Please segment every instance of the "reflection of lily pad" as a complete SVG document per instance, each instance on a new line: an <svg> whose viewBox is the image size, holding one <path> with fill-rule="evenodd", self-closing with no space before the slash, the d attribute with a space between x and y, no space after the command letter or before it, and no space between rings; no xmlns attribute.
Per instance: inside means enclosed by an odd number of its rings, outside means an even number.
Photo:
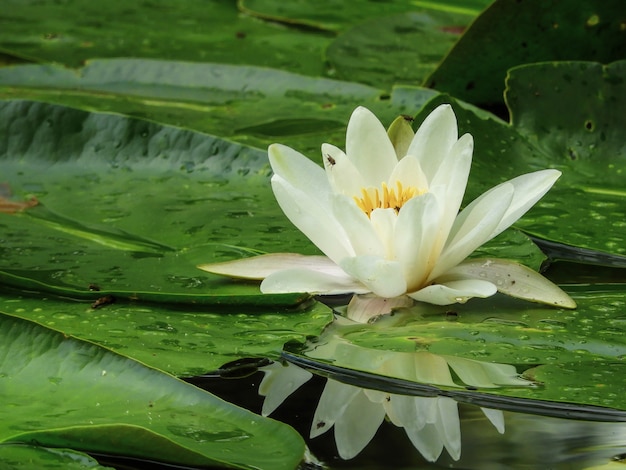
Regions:
<svg viewBox="0 0 626 470"><path fill-rule="evenodd" d="M455 108L462 132L470 132L475 136L476 148L471 180L475 183L468 188L468 200L495 183L530 170L551 167L561 169L563 175L552 190L516 225L532 235L563 244L581 247L615 255L611 264L626 266L626 213L625 209L626 165L626 146L623 132L624 116L622 110L626 108L626 62L622 61L606 66L594 63L579 62L528 65L512 69L509 74L506 97L511 110L512 121L510 125L494 117L486 118L459 104ZM418 121L440 102L451 100L443 96L434 100L420 114ZM576 258L575 252L568 255Z"/></svg>

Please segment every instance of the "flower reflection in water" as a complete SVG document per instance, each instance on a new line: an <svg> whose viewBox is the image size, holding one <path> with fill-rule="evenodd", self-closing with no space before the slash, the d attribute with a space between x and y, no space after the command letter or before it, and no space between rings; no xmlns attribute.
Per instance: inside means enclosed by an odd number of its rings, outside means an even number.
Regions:
<svg viewBox="0 0 626 470"><path fill-rule="evenodd" d="M461 453L460 421L456 400L445 396L428 397L403 395L358 387L329 378L316 409L310 433L311 438L317 437L333 427L337 449L341 458L350 459L358 455L373 438L385 418L395 425L403 428L415 448L429 461L436 461L445 447L452 459L459 460ZM371 350L341 343L332 345L333 354L348 360L348 366L358 364L368 364L368 372L423 383L448 387L466 387L495 388L503 386L531 386L531 382L521 379L513 366L479 361L450 356L437 355L424 351L408 353ZM274 363L263 369L265 375L258 392L265 397L262 412L264 416L271 414L288 396L312 377L311 373L293 364ZM504 419L501 411L481 407L484 414L500 433L504 432ZM462 383L457 383L453 380L451 369Z"/></svg>

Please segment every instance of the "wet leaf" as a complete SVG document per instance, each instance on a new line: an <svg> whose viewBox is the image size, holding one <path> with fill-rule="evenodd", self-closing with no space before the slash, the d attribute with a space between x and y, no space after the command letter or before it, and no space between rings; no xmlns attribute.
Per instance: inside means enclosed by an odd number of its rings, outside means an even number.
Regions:
<svg viewBox="0 0 626 470"><path fill-rule="evenodd" d="M185 465L204 466L224 465L236 468L293 469L303 455L304 445L299 435L289 427L234 406L175 378L88 342L78 340L28 321L5 315L0 315L0 397L5 405L0 411L0 442L36 444L46 447L72 448L78 450L146 458Z"/></svg>

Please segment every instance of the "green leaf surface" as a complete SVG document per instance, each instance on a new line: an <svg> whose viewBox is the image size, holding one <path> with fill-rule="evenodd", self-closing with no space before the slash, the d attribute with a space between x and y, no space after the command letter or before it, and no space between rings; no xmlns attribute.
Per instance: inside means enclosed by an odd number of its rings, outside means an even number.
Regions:
<svg viewBox="0 0 626 470"><path fill-rule="evenodd" d="M310 2L306 0L295 0L288 2L277 2L270 0L239 0L240 7L247 13L261 18L293 25L299 25L333 31L341 31L358 23L396 13L403 13L416 10L422 11L427 10L462 13L475 16L490 3L490 0L447 0L435 2L429 1L418 1L396 0L381 2L362 0L353 0L349 2L337 2L330 0L319 0L315 2Z"/></svg>
<svg viewBox="0 0 626 470"><path fill-rule="evenodd" d="M83 453L68 449L54 449L30 445L14 444L0 444L0 467L7 470L29 470L34 469L57 470L110 470L113 468L99 465L97 461Z"/></svg>
<svg viewBox="0 0 626 470"><path fill-rule="evenodd" d="M289 427L238 408L184 382L88 342L84 342L24 320L2 315L0 319L0 397L4 405L0 411L0 441L15 443L37 443L45 447L57 447L138 457L195 466L225 465L235 468L293 469L302 457L305 445L299 435Z"/></svg>
<svg viewBox="0 0 626 470"><path fill-rule="evenodd" d="M439 66L426 81L425 85L472 103L485 105L502 104L503 83L508 69L517 65L544 61L583 60L609 63L626 57L626 30L624 26L624 3L620 0L593 0L582 2L555 0L497 0L480 15Z"/></svg>
<svg viewBox="0 0 626 470"><path fill-rule="evenodd" d="M474 16L437 11L422 10L403 13L391 16L376 17L358 24L338 36L327 48L326 56L337 78L350 81L356 81L370 85L390 89L396 83L419 85L426 79L459 38Z"/></svg>
<svg viewBox="0 0 626 470"><path fill-rule="evenodd" d="M0 138L1 178L7 191L13 190L15 200L36 195L40 204L17 214L0 214L2 244L1 277L5 284L77 298L95 299L108 294L132 299L182 303L240 303L293 304L304 299L304 295L261 295L257 283L232 283L196 269L197 264L264 251L312 251L312 246L281 214L268 185L268 167L264 153L204 135L109 115L102 115L28 102L2 103L1 117L12 124Z"/></svg>
<svg viewBox="0 0 626 470"><path fill-rule="evenodd" d="M303 343L307 338L318 335L333 318L331 310L318 302L292 309L275 307L269 308L234 307L229 309L204 306L200 308L155 304L143 304L119 302L93 310L88 303L64 301L55 299L21 296L11 292L2 292L0 296L0 312L30 320L73 336L99 344L148 365L178 376L194 376L213 371L225 364L245 357L278 357L285 343L292 342Z"/></svg>
<svg viewBox="0 0 626 470"><path fill-rule="evenodd" d="M602 260L617 266L626 266L626 206L624 197L626 184L626 143L623 132L625 115L620 111L626 108L626 61L620 61L607 66L586 62L574 62L535 64L512 69L507 80L507 99L513 120L510 125L482 111L478 112L446 96L439 96L421 111L416 121L421 122L430 110L442 102L452 102L458 119L461 132L470 132L474 137L476 147L470 181L475 182L468 188L466 203L497 183L524 173L545 168L556 168L564 172L555 186L516 226L535 236L565 245L584 248L611 255ZM573 249L567 256L577 258Z"/></svg>
<svg viewBox="0 0 626 470"><path fill-rule="evenodd" d="M391 96L381 89L359 84L321 78L314 78L281 71L257 67L129 59L92 60L78 72L51 65L30 65L0 68L0 97L45 101L83 109L117 113L208 133L265 149L270 143L279 142L291 146L308 155L319 156L321 143L329 141L343 142L349 116L358 105L365 105L377 113L383 121L390 122L401 114L413 114L436 93L431 90L406 86L393 90Z"/></svg>
<svg viewBox="0 0 626 470"><path fill-rule="evenodd" d="M210 0L195 0L173 3L167 0L154 0L149 3L129 3L123 0L109 0L105 7L88 0L70 0L59 3L51 0L37 1L5 0L3 4L3 13L0 19L0 52L39 62L54 62L73 67L81 66L87 59L113 57L135 57L203 62L237 63L280 68L310 75L323 75L324 66L321 60L323 50L333 37L327 35L285 28L272 22L262 22L238 12L234 1Z"/></svg>
<svg viewBox="0 0 626 470"><path fill-rule="evenodd" d="M421 351L452 358L456 357L484 362L515 365L518 372L529 378L540 382L534 387L505 386L478 390L500 396L564 402L607 407L626 411L626 396L620 392L626 385L623 360L626 356L626 317L623 310L626 305L626 292L623 286L599 285L568 290L579 306L574 310L548 308L498 295L488 299L474 299L466 304L441 307L424 304L397 310L394 315L385 317L370 325L333 323L303 354L328 361L334 365L369 372L381 355L394 351L403 353ZM457 380L459 388L466 385ZM408 378L395 374L400 379Z"/></svg>

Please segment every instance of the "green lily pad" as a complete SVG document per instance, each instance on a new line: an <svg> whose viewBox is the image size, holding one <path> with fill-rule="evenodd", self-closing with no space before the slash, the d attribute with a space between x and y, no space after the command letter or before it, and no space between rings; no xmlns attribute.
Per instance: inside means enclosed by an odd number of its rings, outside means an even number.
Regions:
<svg viewBox="0 0 626 470"><path fill-rule="evenodd" d="M422 10L375 18L365 21L342 33L327 47L326 55L335 73L334 77L346 80L355 81L374 86L388 88L400 83L416 85L422 83L426 79L456 42L474 16L447 12Z"/></svg>
<svg viewBox="0 0 626 470"><path fill-rule="evenodd" d="M381 89L355 83L305 76L266 68L220 64L204 64L134 59L91 60L79 72L52 65L29 65L0 68L0 98L45 101L91 111L113 112L203 132L265 149L271 143L280 142L298 149L305 154L319 156L321 142L343 142L349 116L358 105L364 105L376 112L384 122L391 123L399 114L413 114L437 93L427 89L403 86L389 94Z"/></svg>
<svg viewBox="0 0 626 470"><path fill-rule="evenodd" d="M13 292L1 292L0 297L0 312L30 320L72 336L99 344L135 360L177 376L196 376L218 369L224 364L248 357L278 357L286 342L303 343L308 338L318 335L333 319L332 310L318 302L293 308L265 307L255 309L242 306L228 308L180 306L119 301L96 309L91 308L89 303L17 295Z"/></svg>
<svg viewBox="0 0 626 470"><path fill-rule="evenodd" d="M173 4L166 0L155 0L147 4L129 4L123 0L110 0L104 8L88 0L70 0L62 2L44 0L38 3L11 1L7 4L0 19L0 52L39 62L53 62L76 68L92 57L136 57L201 62L237 63L279 68L310 75L320 75L325 71L321 59L323 50L333 37L322 34L285 28L272 22L263 22L239 12L234 1L196 0Z"/></svg>
<svg viewBox="0 0 626 470"><path fill-rule="evenodd" d="M468 202L488 188L502 181L533 170L552 167L561 170L563 174L555 186L516 226L529 234L572 249L560 251L560 256L593 263L592 253L575 251L578 247L597 252L596 262L626 267L626 206L624 202L626 182L626 147L623 132L623 110L626 106L626 61L621 61L607 66L586 62L533 64L512 69L509 74L506 96L512 118L511 125L483 111L479 113L447 96L438 97L422 110L416 120L420 123L430 110L442 102L452 102L458 119L461 132L472 132L476 145L470 186L466 195Z"/></svg>
<svg viewBox="0 0 626 470"><path fill-rule="evenodd" d="M4 405L0 411L0 442L32 444L143 458L186 465L242 468L293 469L304 455L304 444L300 436L289 427L239 408L166 374L150 368L91 343L80 341L31 322L5 315L0 315L0 395Z"/></svg>
<svg viewBox="0 0 626 470"><path fill-rule="evenodd" d="M548 308L498 295L488 299L474 299L466 304L441 307L424 304L397 310L394 315L383 317L372 325L334 323L317 340L299 353L337 366L365 372L376 372L377 363L384 357L423 351L442 358L455 370L457 387L435 384L442 390L461 390L470 385L471 390L498 396L606 407L626 412L626 397L620 392L626 385L623 360L626 356L626 318L622 312L626 303L626 289L622 286L599 285L592 289L588 287L568 290L579 306L576 311ZM484 386L463 380L467 360L480 364L506 364L515 366L519 374L538 383L531 387L516 383L514 374L506 381ZM400 374L398 367L393 377L405 380L413 379ZM473 365L468 372L474 379L478 376ZM422 374L431 375L430 369L425 369Z"/></svg>
<svg viewBox="0 0 626 470"><path fill-rule="evenodd" d="M99 465L97 461L83 453L68 449L56 449L30 445L16 444L0 444L0 467L13 470L29 470L35 468L39 468L49 470L112 470L112 467L104 466Z"/></svg>
<svg viewBox="0 0 626 470"><path fill-rule="evenodd" d="M624 29L623 3L619 0L594 0L581 3L538 0L519 1L511 0L497 0L480 15L439 66L423 84L469 102L484 105L502 104L503 83L508 69L518 65L544 61L585 60L607 63L622 59L626 54L626 44ZM571 96L571 101L580 101L580 96Z"/></svg>
<svg viewBox="0 0 626 470"><path fill-rule="evenodd" d="M489 0L448 0L436 2L396 0L381 2L375 2L364 0L354 0L348 3L338 3L331 0L321 0L313 3L305 0L296 0L288 2L279 3L269 0L239 0L240 7L247 13L261 18L293 25L302 25L312 28L334 31L341 31L350 26L369 20L396 13L403 13L417 10L427 10L463 13L467 15L476 15L489 4Z"/></svg>

